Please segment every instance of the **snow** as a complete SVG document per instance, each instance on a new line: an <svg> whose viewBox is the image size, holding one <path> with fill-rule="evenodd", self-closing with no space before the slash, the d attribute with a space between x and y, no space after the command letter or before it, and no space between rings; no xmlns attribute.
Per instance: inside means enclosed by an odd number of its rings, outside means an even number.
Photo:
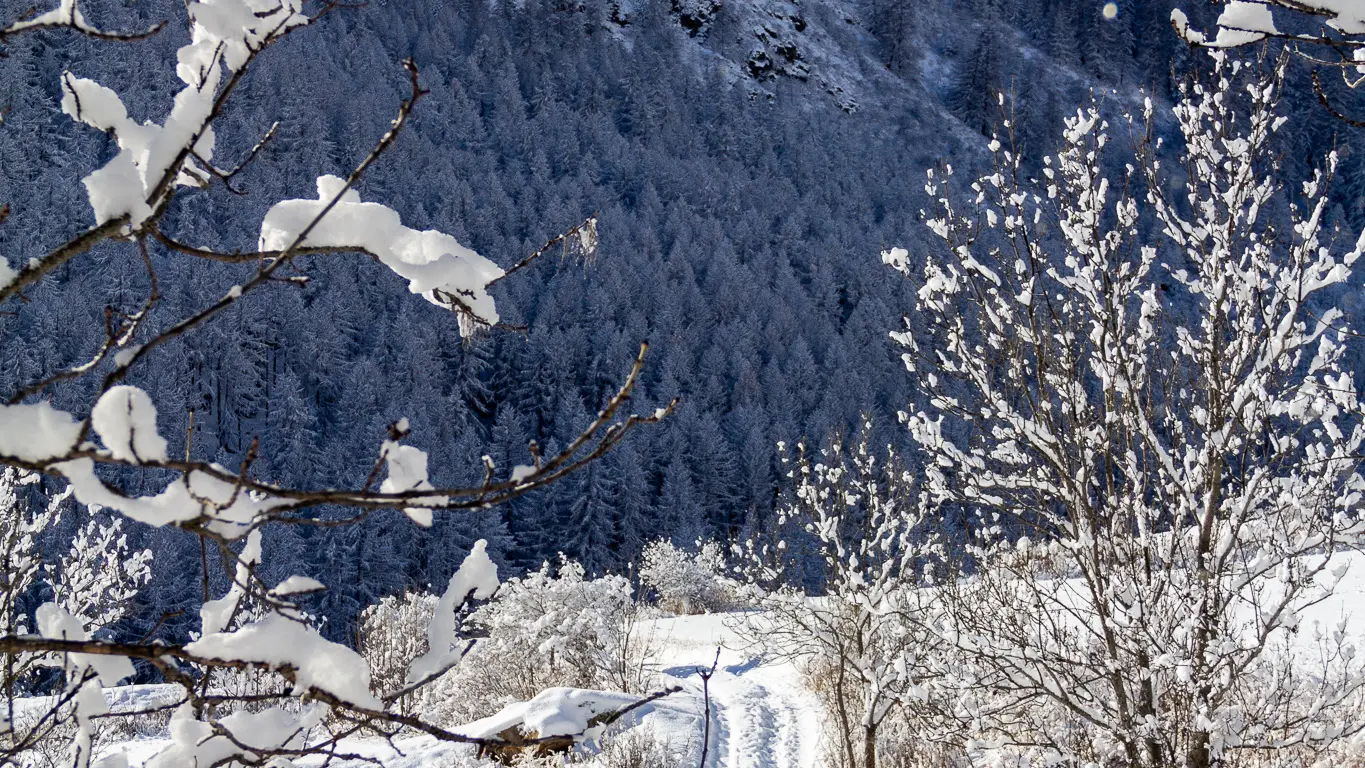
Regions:
<svg viewBox="0 0 1365 768"><path fill-rule="evenodd" d="M401 445L395 441L384 441L382 454L386 461L389 475L380 486L380 493L399 493L416 490L429 490L433 488L428 479L428 457L425 452L413 447ZM431 527L433 515L431 508L419 507L409 507L404 510L406 515L415 522L424 527ZM436 505L442 505L448 502L448 497L433 496L420 501ZM406 432L406 424L401 424L399 429Z"/></svg>
<svg viewBox="0 0 1365 768"><path fill-rule="evenodd" d="M30 462L40 462L62 457L72 450L80 436L80 424L68 413L52 408L46 401L34 404L0 405L0 455Z"/></svg>
<svg viewBox="0 0 1365 768"><path fill-rule="evenodd" d="M325 708L317 706L305 707L302 713L292 713L280 708L270 708L259 712L237 711L217 721L220 728L194 719L192 711L186 704L177 711L170 724L171 742L144 763L145 768L179 768L183 766L239 765L231 759L240 755L250 761L255 751L303 747L306 742L308 730L318 724L325 713Z"/></svg>
<svg viewBox="0 0 1365 768"><path fill-rule="evenodd" d="M217 599L205 601L200 609L201 631L203 635L210 635L222 632L227 628L238 608L252 577L252 569L261 562L262 548L260 529L251 532L243 549L238 556L232 585L226 595Z"/></svg>
<svg viewBox="0 0 1365 768"><path fill-rule="evenodd" d="M640 697L631 694L558 687L546 689L529 701L511 704L496 714L456 729L457 733L475 738L494 738L509 728L518 727L524 736L534 734L538 737L567 736L587 733L592 725L593 718L625 708L637 702Z"/></svg>
<svg viewBox="0 0 1365 768"><path fill-rule="evenodd" d="M491 261L459 243L453 236L434 230L418 231L403 226L397 212L380 204L362 202L356 190L345 189L345 181L335 176L325 175L317 179L318 200L287 200L276 204L267 213L262 223L259 245L262 250L273 251L287 249L335 199L335 204L309 232L302 245L307 247L364 248L392 270L409 281L409 290L440 306L450 306L456 301L479 322L491 325L499 320L493 299L485 290L488 284L502 275L503 271Z"/></svg>
<svg viewBox="0 0 1365 768"><path fill-rule="evenodd" d="M54 468L70 481L78 501L87 505L98 505L115 510L136 521L155 526L171 525L195 519L202 515L210 518L209 528L227 538L237 538L249 531L252 524L272 509L287 503L285 500L262 497L243 491L234 484L196 470L174 480L157 496L127 497L108 488L95 473L93 459L81 458L56 464ZM4 419L0 417L0 452L4 452ZM221 466L213 465L216 469L226 472Z"/></svg>
<svg viewBox="0 0 1365 768"><path fill-rule="evenodd" d="M680 684L685 690L641 708L626 719L626 726L645 729L683 754L677 765L696 765L701 751L703 699L699 670L709 670L720 648L716 673L709 683L712 723L706 768L814 768L823 764L826 715L794 665L766 660L758 649L748 647L733 628L742 614L712 614L652 619L640 628L653 639L665 684ZM470 735L496 735L498 726L524 724L545 734L564 732L596 713L635 702L639 697L610 692L557 689L460 729ZM1296 643L1298 650L1313 650L1313 634L1343 626L1348 636L1365 639L1365 553L1352 551L1337 555L1348 566L1333 598L1307 610ZM424 768L431 765L465 765L471 751L467 746L440 743L427 736L404 736L391 743L379 739L353 738L344 740L337 751L366 756L385 768ZM105 690L105 696L114 710L175 702L175 686L131 686ZM124 742L111 749L127 755L130 765L151 768L177 764L150 758L175 743L164 738ZM358 768L372 763L357 760L332 760L336 768ZM263 744L264 735L238 729L234 723L232 732L245 734L251 744ZM278 728L268 720L253 721L252 726ZM468 577L489 566L472 564Z"/></svg>
<svg viewBox="0 0 1365 768"><path fill-rule="evenodd" d="M712 722L707 768L814 768L821 765L823 717L821 706L794 665L766 660L757 649L749 648L733 628L741 616L734 614L710 614L659 619L648 623L660 648L659 659L670 666L666 671L672 682L685 686L683 692L656 704L656 713L645 721L664 739L676 743L700 740L703 696L699 670L709 670L721 649L716 672L709 682Z"/></svg>
<svg viewBox="0 0 1365 768"><path fill-rule="evenodd" d="M13 33L32 28L51 26L71 26L84 31L94 31L94 28L87 23L80 11L76 6L76 0L61 0L58 7L29 19L16 22L5 30L6 34Z"/></svg>
<svg viewBox="0 0 1365 768"><path fill-rule="evenodd" d="M380 709L383 703L370 691L370 672L364 659L353 650L326 640L313 629L276 612L234 631L209 634L185 646L186 651L200 657L228 661L244 661L267 665L274 669L293 667L296 689L301 693L311 688L328 693L346 702L365 708Z"/></svg>
<svg viewBox="0 0 1365 768"><path fill-rule="evenodd" d="M438 602L427 633L429 651L412 662L407 674L407 684L414 684L438 674L460 659L463 651L457 646L457 611L472 594L474 599L485 600L492 596L498 588L497 567L487 554L487 540L479 539L451 579L446 590Z"/></svg>
<svg viewBox="0 0 1365 768"><path fill-rule="evenodd" d="M1258 2L1248 2L1244 0L1234 0L1226 5L1218 20L1219 32L1213 45L1232 47L1248 44L1262 39L1269 34L1278 34L1270 8Z"/></svg>
<svg viewBox="0 0 1365 768"><path fill-rule="evenodd" d="M36 608L35 617L39 634L45 638L82 641L91 639L82 623L55 603L46 603ZM67 655L69 665L76 669L90 668L97 674L100 682L106 685L113 685L125 678L132 676L135 671L130 660L124 657L108 655L72 653Z"/></svg>
<svg viewBox="0 0 1365 768"><path fill-rule="evenodd" d="M87 175L83 181L97 224L102 224L125 216L133 228L149 219L173 185L198 186L202 181L186 171L194 168L192 154L207 164L212 158L215 140L210 123L224 68L235 71L246 63L249 49L260 48L265 40L308 21L301 11L301 0L267 3L256 0L206 0L187 4L192 23L191 42L177 52L177 75L186 87L176 94L170 113L162 124L132 121L118 93L93 81L64 73L62 80L62 111L73 119L114 136L120 151L106 165ZM86 29L72 0L62 0L61 6L28 23L71 23Z"/></svg>
<svg viewBox="0 0 1365 768"><path fill-rule="evenodd" d="M1350 35L1356 35L1365 34L1365 5L1358 0L1298 0L1296 4L1307 9L1314 9L1330 17L1329 24L1345 34Z"/></svg>
<svg viewBox="0 0 1365 768"><path fill-rule="evenodd" d="M315 579L299 575L292 575L271 590L271 594L277 596L285 596L310 593L325 590L325 585Z"/></svg>
<svg viewBox="0 0 1365 768"><path fill-rule="evenodd" d="M167 459L167 442L158 434L156 424L157 412L149 396L141 389L131 386L116 386L107 391L96 404L91 413L92 428L98 434L114 459L136 463L161 462Z"/></svg>

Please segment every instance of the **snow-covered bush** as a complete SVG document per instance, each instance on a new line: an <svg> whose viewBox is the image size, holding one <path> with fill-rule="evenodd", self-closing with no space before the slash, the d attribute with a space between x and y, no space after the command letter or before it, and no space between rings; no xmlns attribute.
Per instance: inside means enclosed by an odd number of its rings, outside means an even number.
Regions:
<svg viewBox="0 0 1365 768"><path fill-rule="evenodd" d="M472 613L468 623L487 632L488 639L475 645L472 655L480 666L519 665L524 676L517 689L505 691L512 698L527 699L542 687L561 686L640 692L649 685L645 664L649 640L639 625L639 609L629 580L615 574L588 579L581 564L562 558L556 567L546 563L539 569L505 583L494 600Z"/></svg>
<svg viewBox="0 0 1365 768"><path fill-rule="evenodd" d="M723 548L715 541L697 542L696 550L690 551L677 547L667 540L657 540L644 549L638 571L641 584L652 592L661 608L671 613L685 615L731 610L737 605L736 582L726 575L727 565Z"/></svg>
<svg viewBox="0 0 1365 768"><path fill-rule="evenodd" d="M641 611L628 580L618 576L587 578L581 564L563 559L554 567L545 562L540 569L503 583L493 598L460 619L461 646L468 649L460 661L424 690L403 700L403 708L424 713L433 720L451 726L486 717L510 703L530 700L545 688L564 687L643 693L651 686L652 635L641 624ZM436 597L422 593L386 599L364 613L361 644L377 685L386 690L398 690L402 685L384 686L381 681L401 682L411 659L428 650L419 633L436 608Z"/></svg>
<svg viewBox="0 0 1365 768"><path fill-rule="evenodd" d="M687 751L665 740L648 727L635 727L621 732L609 732L602 740L600 751L594 754L582 753L569 765L580 765L584 768L670 768L692 765L694 758Z"/></svg>
<svg viewBox="0 0 1365 768"><path fill-rule="evenodd" d="M39 476L21 469L6 467L0 470L0 634L25 634L32 631L34 599L43 595L77 620L86 633L100 632L122 620L132 606L133 599L150 578L151 551L130 548L120 518L108 519L96 505L87 510L90 517L77 531L67 552L54 562L43 563L39 545L41 534L59 525L64 511L70 514L72 492L70 488L51 495L43 509L34 509L26 500L25 487L38 484ZM4 696L13 696L24 684L27 677L46 662L31 654L0 656L6 662L0 673Z"/></svg>
<svg viewBox="0 0 1365 768"><path fill-rule="evenodd" d="M359 649L369 665L372 681L380 690L397 691L404 687L409 664L428 650L425 632L435 614L438 598L428 593L410 592L402 595L386 597L361 613L359 632ZM403 705L412 700L405 696L399 703Z"/></svg>

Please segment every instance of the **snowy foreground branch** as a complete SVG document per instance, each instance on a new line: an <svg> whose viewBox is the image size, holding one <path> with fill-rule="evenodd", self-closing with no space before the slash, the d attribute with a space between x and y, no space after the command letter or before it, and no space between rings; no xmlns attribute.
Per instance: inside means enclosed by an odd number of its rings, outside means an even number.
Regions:
<svg viewBox="0 0 1365 768"><path fill-rule="evenodd" d="M1181 38L1192 45L1216 49L1230 49L1271 41L1279 41L1313 67L1311 78L1315 95L1323 107L1339 120L1355 128L1365 128L1365 121L1343 113L1333 103L1320 77L1319 69L1339 70L1345 86L1353 89L1365 82L1365 5L1354 0L1228 0L1221 11L1212 34L1192 27L1188 15L1178 7L1172 11L1172 25Z"/></svg>
<svg viewBox="0 0 1365 768"><path fill-rule="evenodd" d="M464 335L502 326L491 287L552 251L589 260L597 248L596 220L589 219L506 271L442 231L409 229L394 209L361 199L355 186L396 142L425 93L414 62L404 62L409 88L390 127L347 177L321 175L315 199L278 201L264 216L252 247L230 253L196 246L165 227L166 214L176 196L220 184L237 193L233 179L273 136L274 128L231 170L215 165L215 124L260 53L339 6L327 1L310 17L302 0L195 0L186 4L191 40L177 52L174 69L181 86L163 120L135 121L117 91L66 71L59 76L62 113L113 138L117 153L83 179L94 226L46 253L0 261L0 304L18 300L61 268L78 269L93 247L121 241L147 274L148 291L133 314L105 313L105 340L88 360L0 395L0 511L14 511L38 473L69 484L44 514L3 521L0 646L7 711L0 715L0 756L20 757L58 734L70 734L63 761L78 768L94 764L93 723L112 714L101 691L142 670L182 689L172 722L173 743L147 766L286 764L289 758L336 750L338 740L362 732L390 739L402 728L476 746L575 741L671 690L627 702L580 692L537 705L584 708L583 695L597 702L588 721L560 718L553 733L476 733L442 728L394 708L395 701L438 678L459 662L469 646L460 619L470 601L487 599L499 588L494 567L480 542L452 579L427 632L427 651L411 665L403 690L375 691L365 662L355 651L322 638L295 601L325 586L303 575L268 585L258 574L264 534L277 525L334 525L358 522L377 509L401 510L418 525L431 526L434 512L489 508L555 482L602 456L638 426L665 419L673 405L640 416L624 411L643 370L645 344L619 389L574 441L550 456L531 445L532 465L500 468L485 456L482 482L468 487L436 488L429 479L427 453L404 443L411 426L402 418L376 446L369 479L354 488L289 487L259 479L252 471L261 457L254 442L237 468L170 455L152 398L129 381L144 373L152 352L174 344L260 292L305 281L297 257L320 253L366 255L408 282L409 291L454 314ZM130 552L118 518L82 528L61 568L41 579L33 544L59 517L58 506L69 496L95 512L193 532L221 559L233 580L225 595L203 603L199 636L183 644L113 641L105 630L148 577L150 552ZM230 263L244 270L241 280L215 300L180 318L161 318L156 311L163 291L152 255ZM0 30L0 38L40 29L66 29L105 41L135 41L160 29L128 34L100 30L87 23L75 0L62 0L57 8ZM86 413L60 410L47 398L70 382L90 382L96 394ZM283 682L246 695L223 688L220 677L234 671ZM19 711L17 696L39 682L57 691L43 712ZM3 355L42 348L43 339L5 338ZM349 520L324 520L309 511L323 505L357 510ZM28 615L23 607L40 582L55 597ZM150 495L126 492L114 480L163 489Z"/></svg>

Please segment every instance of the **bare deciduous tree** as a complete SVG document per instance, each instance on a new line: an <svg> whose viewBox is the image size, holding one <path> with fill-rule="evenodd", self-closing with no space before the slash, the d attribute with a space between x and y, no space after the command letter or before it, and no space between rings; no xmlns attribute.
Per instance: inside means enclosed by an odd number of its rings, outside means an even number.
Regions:
<svg viewBox="0 0 1365 768"><path fill-rule="evenodd" d="M1236 755L1270 749L1291 763L1362 730L1362 665L1349 639L1308 618L1332 594L1346 562L1338 554L1360 531L1362 407L1344 356L1350 332L1326 297L1346 279L1363 246L1340 248L1324 220L1335 158L1300 190L1284 188L1272 140L1285 121L1275 113L1285 62L1264 71L1215 53L1211 83L1187 85L1175 110L1183 141L1178 168L1158 158L1150 101L1145 120L1129 120L1136 151L1123 175L1109 177L1110 126L1095 107L1067 120L1064 149L1031 180L1013 149L993 140L995 167L959 198L948 167L929 174L928 190L939 202L926 224L944 243L921 275L913 273L904 250L887 251L883 259L919 285L917 305L896 337L929 407L902 416L926 458L926 487L937 503L972 510L979 521L970 543L971 574L941 583L925 623L960 661L955 687L983 745L1103 765L1204 767L1235 764Z"/></svg>

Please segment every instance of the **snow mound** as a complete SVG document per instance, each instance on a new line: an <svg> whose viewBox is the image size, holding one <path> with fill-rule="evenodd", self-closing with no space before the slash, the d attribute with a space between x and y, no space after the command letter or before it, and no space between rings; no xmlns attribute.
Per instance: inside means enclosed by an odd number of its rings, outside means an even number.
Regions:
<svg viewBox="0 0 1365 768"><path fill-rule="evenodd" d="M598 724L595 720L602 716L615 712L638 702L640 697L623 693L561 687L547 689L528 701L511 704L496 714L461 727L455 732L474 738L493 739L510 728L519 728L524 735L534 734L540 738L586 734Z"/></svg>

